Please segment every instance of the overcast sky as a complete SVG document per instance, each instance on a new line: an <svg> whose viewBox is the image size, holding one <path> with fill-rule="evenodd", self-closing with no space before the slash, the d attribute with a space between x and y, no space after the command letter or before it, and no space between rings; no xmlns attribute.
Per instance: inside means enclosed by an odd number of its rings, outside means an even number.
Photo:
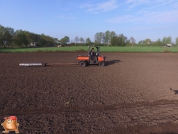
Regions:
<svg viewBox="0 0 178 134"><path fill-rule="evenodd" d="M88 37L93 41L94 37L97 32L114 31L118 34L123 34L130 39L131 36L135 38L137 42L144 39L149 38L153 41L155 41L160 38L171 36L174 43L177 36L178 38L178 0L0 0L0 24L6 27L11 27L15 30L21 29L25 30L39 34L43 33L52 37L60 39L65 36L69 36L70 40L74 40L75 36L82 37L85 39Z"/></svg>

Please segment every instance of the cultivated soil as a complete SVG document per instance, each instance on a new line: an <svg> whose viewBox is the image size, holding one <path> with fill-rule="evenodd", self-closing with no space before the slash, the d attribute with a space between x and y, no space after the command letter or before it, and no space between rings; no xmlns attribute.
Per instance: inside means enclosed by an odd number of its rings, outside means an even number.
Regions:
<svg viewBox="0 0 178 134"><path fill-rule="evenodd" d="M20 134L47 134L84 133L119 134L178 134L178 53L103 53L102 55L107 56L106 61L106 66L102 67L95 65L84 67L80 67L77 63L77 56L81 53L0 53L0 123L3 123L5 117L13 115L18 117L17 122L20 124L19 129ZM33 67L20 67L18 63L40 63L38 62L47 63L49 66ZM0 132L5 130L1 125Z"/></svg>

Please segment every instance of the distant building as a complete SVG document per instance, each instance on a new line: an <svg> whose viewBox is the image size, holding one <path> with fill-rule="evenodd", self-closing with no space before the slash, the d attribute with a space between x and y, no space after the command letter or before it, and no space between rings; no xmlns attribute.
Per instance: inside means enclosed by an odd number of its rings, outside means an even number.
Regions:
<svg viewBox="0 0 178 134"><path fill-rule="evenodd" d="M34 43L30 43L30 44L31 47L35 47L37 45Z"/></svg>
<svg viewBox="0 0 178 134"><path fill-rule="evenodd" d="M172 44L166 44L167 47L172 47Z"/></svg>

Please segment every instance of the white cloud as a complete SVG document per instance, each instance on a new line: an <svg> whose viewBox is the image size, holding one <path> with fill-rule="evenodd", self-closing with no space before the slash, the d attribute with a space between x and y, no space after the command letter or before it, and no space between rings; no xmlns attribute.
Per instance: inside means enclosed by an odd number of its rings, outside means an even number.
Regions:
<svg viewBox="0 0 178 134"><path fill-rule="evenodd" d="M92 4L88 3L85 3L81 5L80 4L80 8L88 8L92 7Z"/></svg>
<svg viewBox="0 0 178 134"><path fill-rule="evenodd" d="M127 0L126 3L129 4L134 4L132 3L136 4L140 4L149 2L151 0Z"/></svg>
<svg viewBox="0 0 178 134"><path fill-rule="evenodd" d="M129 9L131 9L137 6L142 4L146 4L150 3L150 0L127 0L126 3L127 4Z"/></svg>
<svg viewBox="0 0 178 134"><path fill-rule="evenodd" d="M163 11L165 12L160 11L156 12L152 12L144 13L144 14L139 16L137 15L126 15L120 16L113 18L109 19L108 22L115 23L128 23L133 22L148 23L161 23L174 22L178 22L178 10L171 10L169 11Z"/></svg>
<svg viewBox="0 0 178 134"><path fill-rule="evenodd" d="M164 28L162 27L157 27L151 26L153 27L147 26L138 26L140 27L136 27L126 28L126 30L153 30L161 28Z"/></svg>
<svg viewBox="0 0 178 134"><path fill-rule="evenodd" d="M178 22L178 10L169 10L171 11L167 11L161 12L163 11L155 12L151 12L144 15L144 19L147 20L145 21L150 23L157 22Z"/></svg>
<svg viewBox="0 0 178 134"><path fill-rule="evenodd" d="M130 15L125 15L123 16L115 17L108 20L109 22L114 23L126 23L135 21L135 17ZM134 20L133 21L133 19L134 19Z"/></svg>
<svg viewBox="0 0 178 134"><path fill-rule="evenodd" d="M173 8L178 8L178 2L174 3L173 6L172 4Z"/></svg>
<svg viewBox="0 0 178 134"><path fill-rule="evenodd" d="M177 0L166 0L168 1L162 0L155 0L155 1L150 3L148 2L152 1L150 0L127 0L126 3L127 6L128 4L128 8L132 10L128 12L124 13L126 15L122 15L114 17L108 20L108 22L115 23L127 23L131 22L142 23L163 23L174 22L178 22L178 4ZM149 3L136 9L137 10L132 9L133 7L138 6L138 4L142 4L144 3Z"/></svg>
<svg viewBox="0 0 178 134"><path fill-rule="evenodd" d="M86 3L81 5L80 8L89 8L86 10L93 13L97 13L109 11L116 9L118 7L117 0L110 0L108 1L96 4L92 4Z"/></svg>
<svg viewBox="0 0 178 134"><path fill-rule="evenodd" d="M155 1L151 0L127 0L126 2L126 6L129 8L126 10L130 10L134 8L135 8L140 5L147 6L145 5L156 6L160 6L158 7L166 6L170 6L170 5L174 6L174 4L178 1L176 0L153 0Z"/></svg>

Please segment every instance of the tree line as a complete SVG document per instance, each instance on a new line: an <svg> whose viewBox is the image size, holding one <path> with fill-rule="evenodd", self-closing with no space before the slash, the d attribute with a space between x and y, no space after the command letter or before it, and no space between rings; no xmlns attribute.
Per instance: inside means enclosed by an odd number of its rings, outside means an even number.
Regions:
<svg viewBox="0 0 178 134"><path fill-rule="evenodd" d="M178 45L178 36L176 39L175 43L172 42L172 38L171 36L165 37L164 36L162 40L160 39L159 39L156 41L150 41L152 40L148 38L144 40L139 41L136 45L136 40L135 41L134 37L127 38L124 34L117 34L113 31L111 31L107 30L107 31L103 33L104 32L99 32L95 34L95 44L101 44L113 46L133 46L135 45L139 46L137 45L152 46L160 46L168 44L177 45Z"/></svg>
<svg viewBox="0 0 178 134"><path fill-rule="evenodd" d="M44 34L38 34L27 31L21 30L22 29L18 30L15 31L13 28L9 27L5 27L1 25L0 26L0 47L16 47L14 46L22 47L32 47L34 46L41 47L61 45L80 45L92 45L90 44L97 45L116 46L125 46L144 45L155 45L159 46L167 44L173 44L171 36L167 37L164 37L161 41L161 39L156 40L158 41L151 41L151 39L147 39L139 41L136 45L136 41L134 38L134 37L127 38L124 34L117 34L113 31L106 30L108 31L104 32L97 32L94 37L94 39L93 43L89 37L85 39L83 37L79 37L77 36L72 40L67 36L65 36L59 40L58 38L54 38ZM178 38L177 36L175 43L175 45L178 45Z"/></svg>
<svg viewBox="0 0 178 134"><path fill-rule="evenodd" d="M1 25L0 26L0 47L12 47L17 46L21 47L36 46L42 47L46 46L50 44L52 44L58 39L54 38L53 38L49 36L42 34L41 35L37 34L27 31L21 30L16 30L16 32L13 28L9 27L5 27Z"/></svg>

